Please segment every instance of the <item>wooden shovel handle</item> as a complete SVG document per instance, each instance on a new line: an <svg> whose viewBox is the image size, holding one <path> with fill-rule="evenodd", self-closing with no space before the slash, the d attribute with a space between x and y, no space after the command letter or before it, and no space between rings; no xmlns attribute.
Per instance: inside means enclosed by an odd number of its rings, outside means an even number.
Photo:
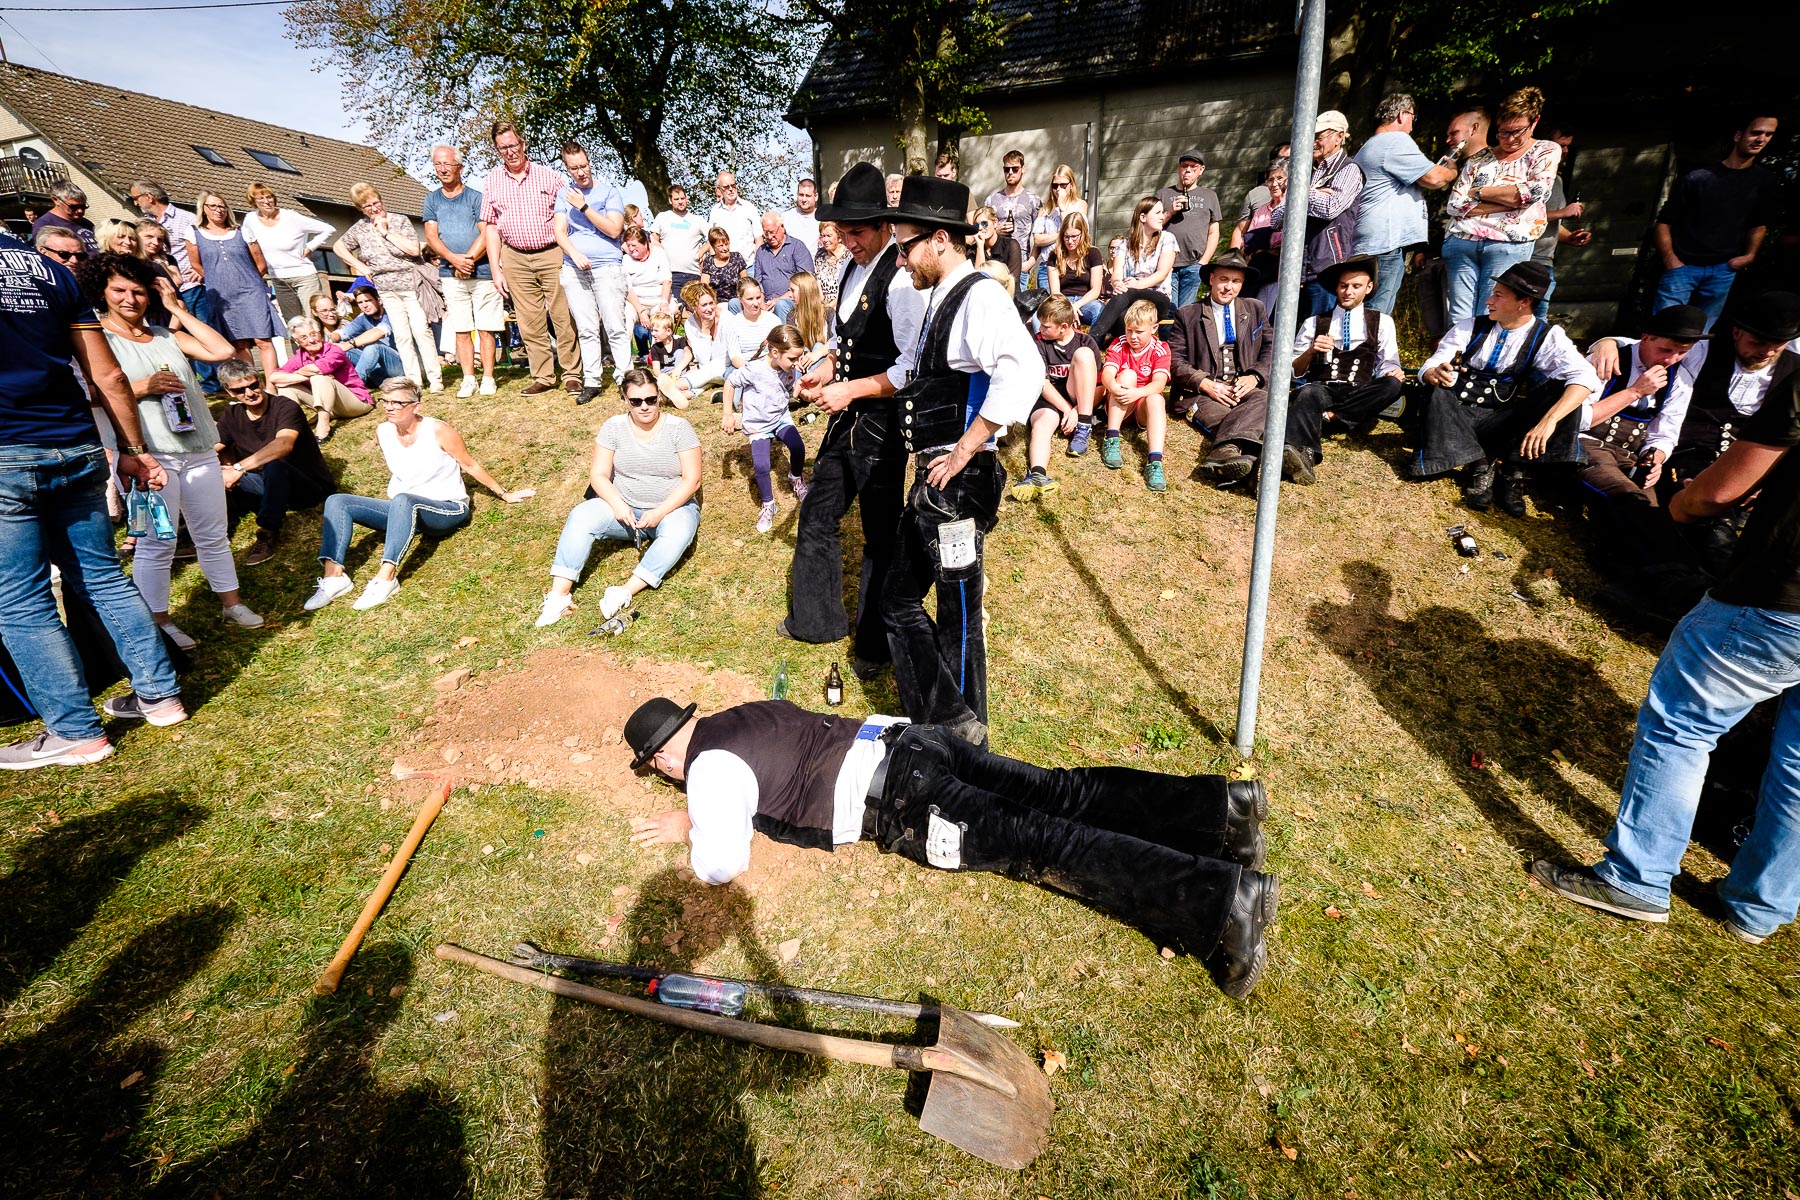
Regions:
<svg viewBox="0 0 1800 1200"><path fill-rule="evenodd" d="M434 793L421 808L403 842L337 953L314 986L314 994L325 995L335 992L346 969L364 937L395 888L411 857L449 797L454 786L454 778L446 774Z"/></svg>
<svg viewBox="0 0 1800 1200"><path fill-rule="evenodd" d="M778 1027L669 1006L597 988L469 951L455 944L443 943L435 948L436 957L559 995L702 1033L711 1034L738 1041L845 1062L907 1070L941 1070L970 1076L961 1060L932 1048L887 1044Z"/></svg>

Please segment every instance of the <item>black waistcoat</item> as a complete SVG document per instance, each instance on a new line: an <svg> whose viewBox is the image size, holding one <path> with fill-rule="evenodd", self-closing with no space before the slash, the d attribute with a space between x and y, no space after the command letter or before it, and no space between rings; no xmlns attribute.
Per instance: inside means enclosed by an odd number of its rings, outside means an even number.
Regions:
<svg viewBox="0 0 1800 1200"><path fill-rule="evenodd" d="M1305 377L1309 382L1341 383L1357 385L1365 384L1372 378L1379 359L1380 314L1365 303L1360 307L1363 314L1363 342L1349 351L1335 349L1328 364L1323 354L1315 354ZM1331 311L1315 317L1315 336L1326 335L1336 337L1338 330Z"/></svg>
<svg viewBox="0 0 1800 1200"><path fill-rule="evenodd" d="M971 288L980 281L994 282L978 270L957 282L927 316L929 326L913 378L896 396L901 437L907 453L916 453L957 442L972 422L969 407L971 374L949 367L947 351L951 327Z"/></svg>
<svg viewBox="0 0 1800 1200"><path fill-rule="evenodd" d="M1696 376L1688 409L1684 418L1675 453L1689 460L1697 453L1709 461L1729 448L1749 418L1737 412L1730 402L1729 388L1736 362L1736 352L1729 334L1715 335L1709 342L1707 357ZM1800 368L1800 355L1783 349L1771 372L1771 391L1783 380ZM1691 474L1699 469L1691 460L1687 468Z"/></svg>
<svg viewBox="0 0 1800 1200"><path fill-rule="evenodd" d="M898 246L891 243L873 266L848 319L839 320L836 377L839 382L865 378L884 373L895 364L899 356L887 302L888 290L898 272Z"/></svg>
<svg viewBox="0 0 1800 1200"><path fill-rule="evenodd" d="M747 763L758 783L758 810L753 819L754 828L773 839L810 848L832 849L835 784L847 751L861 727L861 720L811 713L785 700L746 703L697 720L687 753L686 768L707 750L724 750Z"/></svg>
<svg viewBox="0 0 1800 1200"><path fill-rule="evenodd" d="M1594 427L1584 431L1583 436L1606 445L1616 446L1633 455L1638 455L1647 436L1648 425L1666 404L1678 370L1678 365L1669 369L1664 385L1649 397L1641 399ZM1635 382L1631 369L1641 361L1635 351L1622 357L1619 372L1603 384L1593 401L1602 400Z"/></svg>

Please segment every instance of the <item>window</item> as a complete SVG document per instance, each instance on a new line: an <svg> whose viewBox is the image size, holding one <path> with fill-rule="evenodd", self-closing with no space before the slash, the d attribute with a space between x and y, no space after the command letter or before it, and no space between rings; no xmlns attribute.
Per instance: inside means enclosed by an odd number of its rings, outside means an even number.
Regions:
<svg viewBox="0 0 1800 1200"><path fill-rule="evenodd" d="M90 171L96 174L102 173L104 169L101 163L93 160L84 160L82 165Z"/></svg>
<svg viewBox="0 0 1800 1200"><path fill-rule="evenodd" d="M198 155L210 164L217 166L235 169L232 163L219 152L211 148L196 145L192 147Z"/></svg>
<svg viewBox="0 0 1800 1200"><path fill-rule="evenodd" d="M247 154L264 167L270 170L294 174L301 174L300 170L278 154L248 148L244 148Z"/></svg>

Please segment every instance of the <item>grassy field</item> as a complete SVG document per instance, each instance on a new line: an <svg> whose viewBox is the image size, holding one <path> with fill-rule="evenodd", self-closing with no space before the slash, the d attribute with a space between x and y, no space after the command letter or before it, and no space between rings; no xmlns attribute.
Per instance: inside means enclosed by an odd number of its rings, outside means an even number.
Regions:
<svg viewBox="0 0 1800 1200"><path fill-rule="evenodd" d="M316 517L298 517L277 560L244 572L246 600L270 619L263 631L226 631L191 564L177 579L176 615L203 643L186 689L195 720L177 729L115 728L121 752L102 766L0 779L1 1191L10 1196L953 1197L1794 1197L1800 1190L1800 982L1791 935L1748 949L1723 933L1705 899L1723 863L1694 849L1668 927L1628 926L1552 900L1525 875L1531 857L1597 855L1656 644L1609 628L1587 604L1596 583L1560 518L1473 519L1482 557L1456 558L1443 529L1465 519L1452 484L1405 483L1391 426L1362 444L1333 443L1318 487L1285 491L1255 769L1274 795L1270 861L1285 889L1268 975L1249 1003L1223 1000L1201 968L1071 901L995 877L934 873L859 845L828 857L770 850L745 887L700 888L677 852L638 853L625 842L627 816L674 800L672 788L630 778L620 748L583 716L636 703L615 689L566 686L578 668L616 679L694 678L703 692L765 686L776 656L788 655L803 702L847 649L776 643L794 522L786 491L774 535L757 537L744 446L695 413L709 457L701 542L624 637L599 645L593 582L576 614L548 631L532 628L560 521L581 490L592 432L617 403L520 398L515 380L496 399L434 402L502 483L539 489L519 507L479 496L473 525L413 560L396 600L370 613L299 610L315 575ZM1124 472L1057 457L1063 492L1037 506L1008 505L988 557L994 748L1037 762L1229 771L1253 501L1192 482L1198 439L1172 431L1168 494L1146 492L1130 442ZM429 950L445 938L498 955L524 936L555 948L899 997L927 994L1020 1017L1019 1044L1066 1055L1050 1149L1021 1174L989 1167L918 1131L906 1078L723 1044L555 999L438 962ZM465 761L481 790L452 798L335 996L309 992L411 819L422 786L389 779L392 760L435 761L446 721L506 696L526 743L567 729L594 757L551 778ZM369 419L349 424L328 447L348 485L368 493L385 482ZM846 672L846 711L896 710L889 679L864 687ZM818 1028L906 1037L908 1026L813 1015ZM455 666L475 674L453 697L431 685ZM365 577L379 551L360 540L351 562ZM624 575L617 551L597 578Z"/></svg>

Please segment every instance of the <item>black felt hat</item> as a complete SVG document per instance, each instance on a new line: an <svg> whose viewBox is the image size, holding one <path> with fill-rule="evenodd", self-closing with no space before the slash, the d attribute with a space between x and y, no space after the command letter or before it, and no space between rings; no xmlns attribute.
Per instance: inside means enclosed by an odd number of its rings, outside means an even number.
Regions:
<svg viewBox="0 0 1800 1200"><path fill-rule="evenodd" d="M888 219L885 177L878 167L866 162L858 162L843 175L832 192L830 201L819 205L816 213L820 220L849 223L885 223Z"/></svg>
<svg viewBox="0 0 1800 1200"><path fill-rule="evenodd" d="M1745 332L1766 340L1786 342L1800 335L1800 295L1783 291L1769 291L1754 297L1740 305L1732 317L1731 324Z"/></svg>
<svg viewBox="0 0 1800 1200"><path fill-rule="evenodd" d="M920 175L909 175L903 180L898 205L885 213L886 219L932 229L944 229L955 235L967 236L976 233L976 227L968 221L967 216L971 196L969 187L961 182Z"/></svg>
<svg viewBox="0 0 1800 1200"><path fill-rule="evenodd" d="M1693 343L1705 339L1707 319L1704 309L1691 305L1676 305L1659 311L1652 316L1644 331L1645 336L1657 336L1675 341Z"/></svg>
<svg viewBox="0 0 1800 1200"><path fill-rule="evenodd" d="M627 721L624 731L624 738L636 754L630 765L633 770L640 768L676 734L693 714L697 706L691 703L684 708L668 698L658 697L647 701L638 707Z"/></svg>
<svg viewBox="0 0 1800 1200"><path fill-rule="evenodd" d="M1542 300L1549 291L1552 281L1549 269L1543 264L1529 260L1513 265L1495 281L1503 284L1516 294L1533 301Z"/></svg>
<svg viewBox="0 0 1800 1200"><path fill-rule="evenodd" d="M1245 293L1254 292L1259 285L1260 273L1244 256L1240 250L1229 249L1201 268L1201 278L1210 288L1212 272L1218 268L1237 270L1245 276L1243 287Z"/></svg>
<svg viewBox="0 0 1800 1200"><path fill-rule="evenodd" d="M1372 286L1379 282L1379 266L1377 258L1370 255L1354 255L1322 269L1318 272L1317 281L1326 292L1334 293L1340 277L1345 273L1352 270L1362 271L1369 275Z"/></svg>

